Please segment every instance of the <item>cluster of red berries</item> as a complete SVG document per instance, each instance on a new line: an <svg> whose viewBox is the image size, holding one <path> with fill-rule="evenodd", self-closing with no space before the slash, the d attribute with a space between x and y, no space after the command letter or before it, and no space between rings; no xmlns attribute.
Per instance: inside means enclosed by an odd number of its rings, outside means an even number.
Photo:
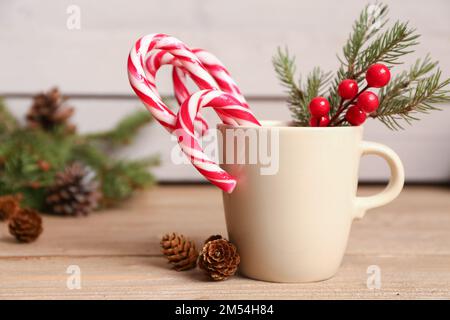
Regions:
<svg viewBox="0 0 450 320"><path fill-rule="evenodd" d="M338 87L338 93L342 99L341 105L335 117L330 120L329 113L330 109L330 105L327 99L323 97L316 97L312 99L309 105L309 110L311 115L310 120L310 126L315 127L324 127L329 125L331 121L336 120L339 115L345 108L343 104L344 100L351 100L345 114L345 119L351 124L357 126L365 122L368 114L374 112L379 106L378 96L374 93L370 91L365 91L368 87L380 88L386 85L390 80L391 75L389 70L384 64L374 64L369 67L366 73L366 78L367 86L360 92L356 81L352 79L346 79L341 82ZM353 104L354 100L357 102Z"/></svg>

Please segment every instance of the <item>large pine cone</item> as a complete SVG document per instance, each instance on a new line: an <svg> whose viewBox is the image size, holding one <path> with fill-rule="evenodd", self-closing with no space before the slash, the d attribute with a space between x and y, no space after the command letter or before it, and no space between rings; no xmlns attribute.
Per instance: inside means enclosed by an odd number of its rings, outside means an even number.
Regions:
<svg viewBox="0 0 450 320"><path fill-rule="evenodd" d="M218 235L209 237L200 253L198 264L201 269L214 280L224 280L236 273L240 261L240 257L235 246L230 242Z"/></svg>
<svg viewBox="0 0 450 320"><path fill-rule="evenodd" d="M21 209L10 218L9 225L9 231L19 242L23 242L27 243L35 241L39 237L43 230L42 223L42 219L37 211L30 209Z"/></svg>
<svg viewBox="0 0 450 320"><path fill-rule="evenodd" d="M46 202L50 213L59 215L74 216L86 215L96 208L101 197L101 193L98 189L99 185L95 178L95 172L78 163L74 163L67 167L64 171L57 173L54 185L48 189L47 193Z"/></svg>
<svg viewBox="0 0 450 320"><path fill-rule="evenodd" d="M0 196L0 221L5 221L9 219L20 210L20 204L21 196L19 195L6 195L4 196Z"/></svg>
<svg viewBox="0 0 450 320"><path fill-rule="evenodd" d="M32 128L40 128L44 130L49 131L60 125L64 125L67 131L71 132L75 131L75 125L68 123L68 119L74 114L74 108L65 105L66 98L62 96L57 88L54 88L45 93L41 93L35 96L33 103L26 116L28 126Z"/></svg>
<svg viewBox="0 0 450 320"><path fill-rule="evenodd" d="M196 249L195 243L187 239L181 234L171 233L173 234L168 234L163 237L160 243L161 245L163 254L167 257L169 261L173 266L175 270L180 271L188 270L196 267L198 255L198 251Z"/></svg>

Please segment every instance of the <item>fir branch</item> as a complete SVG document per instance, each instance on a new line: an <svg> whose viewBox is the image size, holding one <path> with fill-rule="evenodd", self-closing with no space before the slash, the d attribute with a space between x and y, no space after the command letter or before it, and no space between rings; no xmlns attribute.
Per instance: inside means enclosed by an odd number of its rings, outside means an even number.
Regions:
<svg viewBox="0 0 450 320"><path fill-rule="evenodd" d="M305 93L305 98L303 103L302 108L307 111L308 117L308 121L309 119L308 103L315 97L322 95L324 92L324 88L330 81L332 76L331 72L323 72L319 67L315 67L312 72L309 73L306 80L306 84L304 89Z"/></svg>
<svg viewBox="0 0 450 320"><path fill-rule="evenodd" d="M152 117L150 115L147 111L138 111L127 116L118 123L112 130L96 133L86 135L87 139L92 141L96 140L101 142L106 143L112 146L116 146L125 144L129 143L136 134L137 134L138 130L148 123L152 121Z"/></svg>
<svg viewBox="0 0 450 320"><path fill-rule="evenodd" d="M343 79L354 79L360 88L366 88L364 75L371 64L384 63L390 67L402 63L400 58L414 51L413 47L418 44L419 34L406 23L398 22L379 35L379 31L387 22L387 15L388 9L386 5L376 4L366 6L354 24L353 29L342 51L342 58L338 57L341 64L335 76L327 98L331 105L330 116L332 120L330 125L346 125L345 119L339 115L356 99L344 102L338 94L338 87ZM423 59L419 59L410 69L398 75L384 88L380 89L379 94L380 105L376 112L371 114L371 118L376 118L392 129L402 129L401 121L411 122L418 119L416 114L439 110L436 104L450 102L449 87L450 79L441 80L441 71L428 55ZM287 49L283 52L278 48L278 55L274 57L274 66L280 80L289 92L289 105L297 125L307 126L309 117L307 105L312 98L320 94L329 79L317 68L308 77L305 88L294 82L295 61L287 54Z"/></svg>
<svg viewBox="0 0 450 320"><path fill-rule="evenodd" d="M311 99L323 92L325 86L327 85L331 78L331 73L325 73L319 67L314 68L307 77L305 85L302 87L300 80L297 85L294 79L295 73L295 59L289 55L287 48L284 51L278 48L277 55L273 57L273 65L280 81L285 88L287 88L288 96L288 101L294 120L298 125L303 126L308 125L310 115L308 109L308 104Z"/></svg>
<svg viewBox="0 0 450 320"><path fill-rule="evenodd" d="M303 88L304 95L304 99L299 105L290 107L293 112L294 118L296 123L302 126L306 126L309 124L310 114L308 109L308 105L311 100L315 97L323 94L324 88L329 82L331 78L331 73L322 71L319 67L315 67L308 75L305 84Z"/></svg>
<svg viewBox="0 0 450 320"><path fill-rule="evenodd" d="M364 75L370 65L380 62L390 65L400 64L399 58L409 53L413 52L412 47L418 44L417 40L420 36L415 33L415 29L409 28L407 23L396 22L393 26L378 36L370 43L368 43L387 22L386 15L388 11L387 6L378 4L378 9L372 11L381 13L374 17L366 18L370 16L368 11L371 6L366 6L353 28L353 32L343 50L345 60L341 59L341 66L337 73L333 83L333 87L330 91L329 99L331 106L331 117L335 116L341 101L337 91L338 86L341 81L346 78L355 79L360 87L364 84Z"/></svg>
<svg viewBox="0 0 450 320"><path fill-rule="evenodd" d="M92 144L88 142L82 141L78 141L80 142L73 146L72 152L70 160L71 162L78 161L83 163L97 170L101 170L110 166L111 160L106 154Z"/></svg>
<svg viewBox="0 0 450 320"><path fill-rule="evenodd" d="M129 135L130 139L138 128L149 121L148 112L143 112L130 116L119 124L119 127L98 139L91 139L75 134L67 134L62 126L60 130L45 131L40 129L21 128L6 108L0 105L0 127L8 128L0 133L0 195L19 193L23 195L23 204L34 209L46 211L45 202L47 187L52 186L54 182L55 174L75 160L80 161L90 166L94 169L102 183L101 188L106 195L105 200L108 204L116 204L133 193L136 189L140 189L150 185L155 181L148 169L158 163L155 157L133 161L117 160L109 156L93 142L103 141L107 144L109 137L113 137L117 143Z"/></svg>
<svg viewBox="0 0 450 320"><path fill-rule="evenodd" d="M284 51L279 47L277 51L277 55L273 57L272 61L276 72L278 77L282 84L288 91L293 104L302 101L304 98L304 94L300 88L300 84L297 84L294 79L295 73L295 57L290 56L287 48L284 49Z"/></svg>
<svg viewBox="0 0 450 320"><path fill-rule="evenodd" d="M333 85L330 91L328 99L331 105L331 115L333 116L336 112L340 104L340 98L337 91L340 82L344 79L355 79L361 82L360 75L355 74L360 68L358 59L363 48L372 37L376 35L379 30L387 23L388 6L379 3L367 5L361 12L359 17L354 23L352 32L343 48L343 58L338 57L341 64L333 81Z"/></svg>
<svg viewBox="0 0 450 320"><path fill-rule="evenodd" d="M414 52L411 48L419 43L416 40L421 36L415 33L415 29L408 27L408 23L404 23L397 21L393 26L375 39L358 57L358 62L354 77L357 79L363 75L369 66L375 63L384 63L390 65L401 64L398 60L401 57L407 54Z"/></svg>
<svg viewBox="0 0 450 320"><path fill-rule="evenodd" d="M358 58L361 50L368 40L372 38L387 22L386 16L388 12L388 6L380 4L376 4L374 5L368 5L364 8L359 17L354 23L353 28L353 32L351 33L347 42L343 48L344 61L340 59L342 64L347 67L345 74L345 78L354 79L355 66L358 62Z"/></svg>
<svg viewBox="0 0 450 320"><path fill-rule="evenodd" d="M440 110L434 104L450 102L450 91L446 88L450 83L450 78L441 81L442 72L437 67L437 62L432 62L429 56L422 59L417 60L408 72L404 72L399 75L385 88L379 91L380 105L376 112L370 115L373 118L377 118L389 128L393 130L403 129L401 122L402 120L409 124L413 121L418 119L416 114L421 113L426 114L433 110ZM432 75L428 76L431 71L435 71Z"/></svg>
<svg viewBox="0 0 450 320"><path fill-rule="evenodd" d="M308 111L303 108L305 99L305 94L300 88L300 82L298 83L294 80L295 74L295 57L290 56L287 47L283 50L279 47L277 51L277 54L273 57L272 62L277 76L281 83L286 89L288 95L287 102L295 120L299 125L304 125L305 121L305 115Z"/></svg>
<svg viewBox="0 0 450 320"><path fill-rule="evenodd" d="M155 182L153 175L149 172L149 168L159 165L160 162L159 157L155 156L131 161L115 160L109 157L99 149L90 143L80 143L73 149L72 161L76 160L84 163L92 167L97 173L98 177L101 182L102 196L102 206L107 207L115 205L132 195L135 190L142 189L151 185Z"/></svg>
<svg viewBox="0 0 450 320"><path fill-rule="evenodd" d="M379 93L380 105L379 111L385 106L390 103L392 99L407 92L411 89L410 86L414 84L417 80L421 79L431 72L435 68L438 66L438 62L432 62L429 54L425 58L416 60L415 64L410 67L409 71L404 71L391 80L389 84L385 87L380 89Z"/></svg>
<svg viewBox="0 0 450 320"><path fill-rule="evenodd" d="M71 136L57 136L41 130L35 130L19 129L3 137L0 141L0 157L3 161L0 168L0 188L7 188L0 191L1 194L5 194L5 190L20 190L26 188L33 184L43 187L50 186L53 182L54 173L64 167L70 156L71 146L73 143ZM39 161L44 161L49 164L50 170L42 170L39 165Z"/></svg>

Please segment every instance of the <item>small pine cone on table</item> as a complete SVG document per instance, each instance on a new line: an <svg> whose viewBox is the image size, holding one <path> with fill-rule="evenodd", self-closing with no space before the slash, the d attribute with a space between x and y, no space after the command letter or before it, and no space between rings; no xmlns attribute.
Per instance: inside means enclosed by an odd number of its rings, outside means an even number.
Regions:
<svg viewBox="0 0 450 320"><path fill-rule="evenodd" d="M217 235L208 238L201 251L198 261L199 266L208 276L214 280L224 280L236 273L240 261L240 257L235 246L230 242Z"/></svg>
<svg viewBox="0 0 450 320"><path fill-rule="evenodd" d="M5 221L9 220L12 216L18 212L20 208L20 203L22 196L20 195L6 195L4 196L0 196L0 221Z"/></svg>
<svg viewBox="0 0 450 320"><path fill-rule="evenodd" d="M68 123L69 118L74 114L74 108L65 105L67 98L61 95L61 94L57 88L52 88L50 91L36 95L33 100L33 104L30 108L26 116L27 124L29 128L40 128L46 131L50 131L60 125L64 125L68 132L75 132L75 125Z"/></svg>
<svg viewBox="0 0 450 320"><path fill-rule="evenodd" d="M95 172L79 163L76 162L65 168L65 170L56 174L55 183L47 190L46 203L49 211L54 214L68 216L76 216L87 215L93 210L98 207L98 203L101 197L98 183L95 179Z"/></svg>
<svg viewBox="0 0 450 320"><path fill-rule="evenodd" d="M12 216L9 221L9 230L10 234L14 236L19 242L29 243L35 241L39 237L43 230L42 223L42 219L37 211L30 209L20 209L17 213Z"/></svg>
<svg viewBox="0 0 450 320"><path fill-rule="evenodd" d="M182 234L173 233L171 234L166 234L162 239L160 243L161 244L162 252L173 266L176 271L183 271L191 269L196 267L197 263L198 253L194 242L189 240L185 238Z"/></svg>

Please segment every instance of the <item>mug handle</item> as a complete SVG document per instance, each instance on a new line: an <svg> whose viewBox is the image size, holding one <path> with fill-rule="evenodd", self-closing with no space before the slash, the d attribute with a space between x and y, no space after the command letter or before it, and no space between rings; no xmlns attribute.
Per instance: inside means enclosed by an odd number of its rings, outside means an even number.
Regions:
<svg viewBox="0 0 450 320"><path fill-rule="evenodd" d="M396 198L400 193L404 184L404 170L402 162L396 153L388 147L379 143L363 141L361 145L362 153L361 155L366 155L371 154L380 156L386 160L390 168L391 176L388 184L383 191L375 195L366 197L355 197L355 205L354 218L359 219L363 217L367 210L387 204Z"/></svg>

